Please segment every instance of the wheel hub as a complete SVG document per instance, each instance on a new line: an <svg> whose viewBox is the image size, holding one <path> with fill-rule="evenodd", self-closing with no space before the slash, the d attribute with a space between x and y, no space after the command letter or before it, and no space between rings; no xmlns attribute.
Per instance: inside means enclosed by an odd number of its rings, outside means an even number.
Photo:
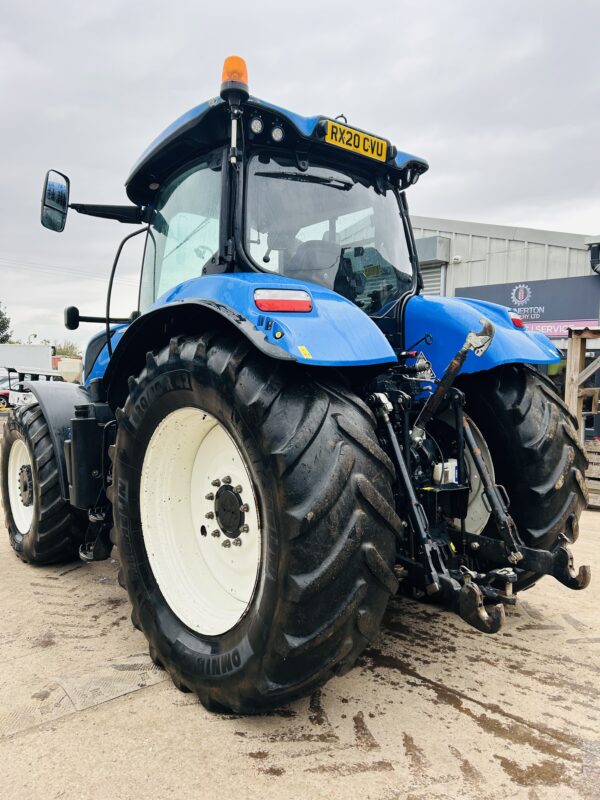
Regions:
<svg viewBox="0 0 600 800"><path fill-rule="evenodd" d="M19 470L18 478L19 490L19 494L23 507L30 507L33 503L33 490L32 471L30 465L22 465Z"/></svg>
<svg viewBox="0 0 600 800"><path fill-rule="evenodd" d="M262 556L260 519L251 477L243 455L225 426L209 413L194 407L183 407L168 414L156 427L145 454L140 487L140 503L144 541L152 571L169 606L184 624L203 635L219 635L231 629L246 613L252 601L259 577Z"/></svg>
<svg viewBox="0 0 600 800"><path fill-rule="evenodd" d="M242 498L235 488L230 485L224 484L218 489L215 499L215 511L216 519L222 532L228 537L232 539L237 539L241 533L240 527L244 524L245 517Z"/></svg>

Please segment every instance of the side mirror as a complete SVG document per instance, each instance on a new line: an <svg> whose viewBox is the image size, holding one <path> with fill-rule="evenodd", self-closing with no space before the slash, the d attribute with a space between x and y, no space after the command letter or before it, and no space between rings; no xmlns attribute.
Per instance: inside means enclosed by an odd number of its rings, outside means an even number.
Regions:
<svg viewBox="0 0 600 800"><path fill-rule="evenodd" d="M41 224L46 228L53 231L60 232L64 230L68 210L70 183L69 178L65 175L53 170L49 170L46 176L42 198L41 217Z"/></svg>
<svg viewBox="0 0 600 800"><path fill-rule="evenodd" d="M64 313L64 321L65 327L69 330L75 330L79 328L80 319L79 310L77 307L72 306L65 308Z"/></svg>

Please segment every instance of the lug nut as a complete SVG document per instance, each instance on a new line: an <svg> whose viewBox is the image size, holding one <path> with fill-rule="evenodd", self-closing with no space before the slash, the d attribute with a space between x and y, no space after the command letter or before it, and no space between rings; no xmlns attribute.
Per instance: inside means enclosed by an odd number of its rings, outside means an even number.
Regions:
<svg viewBox="0 0 600 800"><path fill-rule="evenodd" d="M249 531L249 526L245 524L239 527L239 532L241 533L245 533Z"/></svg>
<svg viewBox="0 0 600 800"><path fill-rule="evenodd" d="M214 493L210 492L209 493L205 495L205 499L210 501L214 500Z"/></svg>
<svg viewBox="0 0 600 800"><path fill-rule="evenodd" d="M241 485L237 485L234 487L234 491L238 494L241 494L243 490L242 486Z"/></svg>
<svg viewBox="0 0 600 800"><path fill-rule="evenodd" d="M249 506L248 504L244 504L240 507L240 511L244 513L247 513L249 510Z"/></svg>
<svg viewBox="0 0 600 800"><path fill-rule="evenodd" d="M237 538L233 540L233 546L240 547L242 546L242 542L241 539Z"/></svg>
<svg viewBox="0 0 600 800"><path fill-rule="evenodd" d="M221 482L218 478L214 480L211 483L212 486L219 487L221 484Z"/></svg>
<svg viewBox="0 0 600 800"><path fill-rule="evenodd" d="M222 542L222 546L227 548L231 547L231 541L228 539L226 539Z"/></svg>
<svg viewBox="0 0 600 800"><path fill-rule="evenodd" d="M230 476L225 476L224 478L223 476L222 482L225 484L231 484L232 480Z"/></svg>
<svg viewBox="0 0 600 800"><path fill-rule="evenodd" d="M205 518L208 519L214 519L214 513L212 512L208 512L205 514Z"/></svg>
<svg viewBox="0 0 600 800"><path fill-rule="evenodd" d="M220 530L216 529L211 532L211 536L215 537L216 538L220 537Z"/></svg>

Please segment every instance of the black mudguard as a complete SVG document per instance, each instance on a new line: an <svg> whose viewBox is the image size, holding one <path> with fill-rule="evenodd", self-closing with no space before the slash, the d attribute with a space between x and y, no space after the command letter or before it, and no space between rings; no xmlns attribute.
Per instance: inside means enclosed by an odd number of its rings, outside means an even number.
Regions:
<svg viewBox="0 0 600 800"><path fill-rule="evenodd" d="M43 413L48 426L59 469L59 476L61 495L65 501L69 501L69 487L67 477L64 449L64 443L66 439L70 438L71 420L74 414L75 405L90 403L90 398L86 389L80 385L53 381L32 381L23 383L25 387L30 390L35 397Z"/></svg>

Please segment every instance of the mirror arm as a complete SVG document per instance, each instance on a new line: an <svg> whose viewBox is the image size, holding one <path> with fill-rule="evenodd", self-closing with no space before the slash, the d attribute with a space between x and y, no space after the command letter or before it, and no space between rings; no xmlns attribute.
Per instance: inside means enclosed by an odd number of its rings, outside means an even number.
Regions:
<svg viewBox="0 0 600 800"><path fill-rule="evenodd" d="M105 324L106 320L104 316L100 317L94 316L80 315L77 307L71 306L64 309L64 323L66 328L70 330L74 330L78 329L80 323L96 323ZM130 324L140 314L134 311L130 317L111 317L109 321L112 324Z"/></svg>
<svg viewBox="0 0 600 800"><path fill-rule="evenodd" d="M106 320L105 316L100 317L84 316L79 316L79 322L99 323L104 324ZM111 317L108 321L112 324L128 324L132 321L131 317L122 317L124 318Z"/></svg>
<svg viewBox="0 0 600 800"><path fill-rule="evenodd" d="M81 214L110 219L125 223L139 224L145 221L145 208L136 206L106 205L71 203L68 207Z"/></svg>

